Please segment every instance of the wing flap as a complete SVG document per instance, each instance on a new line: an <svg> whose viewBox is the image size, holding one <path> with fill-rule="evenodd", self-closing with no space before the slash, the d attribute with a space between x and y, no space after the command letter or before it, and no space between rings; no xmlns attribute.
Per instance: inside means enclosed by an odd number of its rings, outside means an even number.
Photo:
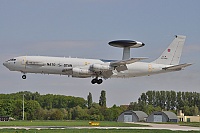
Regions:
<svg viewBox="0 0 200 133"><path fill-rule="evenodd" d="M106 78L110 78L113 74L112 70L110 70L102 72L103 78L108 79Z"/></svg>
<svg viewBox="0 0 200 133"><path fill-rule="evenodd" d="M176 65L168 67L162 68L164 70L180 70L188 66L192 65L193 64L189 64L185 63L185 64Z"/></svg>
<svg viewBox="0 0 200 133"><path fill-rule="evenodd" d="M122 65L117 67L116 68L116 69L118 72L128 70L128 69L126 65Z"/></svg>

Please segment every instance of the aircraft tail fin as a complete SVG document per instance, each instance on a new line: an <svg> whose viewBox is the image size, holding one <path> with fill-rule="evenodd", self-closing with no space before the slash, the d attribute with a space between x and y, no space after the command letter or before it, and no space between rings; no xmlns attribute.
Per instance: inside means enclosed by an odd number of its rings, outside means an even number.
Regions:
<svg viewBox="0 0 200 133"><path fill-rule="evenodd" d="M172 65L177 65L179 64L182 51L183 47L186 37L187 36L178 35L174 36L176 37L168 47L162 54L159 58L152 62L155 63L159 64Z"/></svg>

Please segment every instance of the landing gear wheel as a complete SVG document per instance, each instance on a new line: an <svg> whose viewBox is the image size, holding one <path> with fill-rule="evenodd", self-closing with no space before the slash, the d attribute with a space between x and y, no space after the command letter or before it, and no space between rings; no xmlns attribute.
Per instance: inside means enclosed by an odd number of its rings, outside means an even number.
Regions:
<svg viewBox="0 0 200 133"><path fill-rule="evenodd" d="M97 79L95 78L96 79L92 79L91 83L93 84L97 83Z"/></svg>
<svg viewBox="0 0 200 133"><path fill-rule="evenodd" d="M93 84L98 83L96 84L100 84L104 81L101 79L93 78L95 79L92 79L91 83Z"/></svg>
<svg viewBox="0 0 200 133"><path fill-rule="evenodd" d="M97 80L97 84L101 84L103 81L104 80L101 79Z"/></svg>
<svg viewBox="0 0 200 133"><path fill-rule="evenodd" d="M24 75L23 74L22 79L26 79L26 75Z"/></svg>

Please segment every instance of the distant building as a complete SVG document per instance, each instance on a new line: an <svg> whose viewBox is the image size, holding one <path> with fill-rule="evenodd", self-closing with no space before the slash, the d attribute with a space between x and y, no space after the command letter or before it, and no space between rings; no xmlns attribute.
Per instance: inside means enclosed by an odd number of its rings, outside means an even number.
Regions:
<svg viewBox="0 0 200 133"><path fill-rule="evenodd" d="M122 113L118 116L117 122L133 122L146 121L147 115L145 112L141 111L136 111L128 110L130 111L126 111Z"/></svg>
<svg viewBox="0 0 200 133"><path fill-rule="evenodd" d="M0 121L9 121L9 117L7 116L0 116Z"/></svg>
<svg viewBox="0 0 200 133"><path fill-rule="evenodd" d="M178 116L177 116L179 120L179 121L184 122L200 122L200 116L185 116L183 112L181 111L183 110L179 110L178 114L177 112Z"/></svg>
<svg viewBox="0 0 200 133"><path fill-rule="evenodd" d="M178 118L175 113L168 111L156 111L154 112L150 115L149 116L147 119L147 122L178 122Z"/></svg>

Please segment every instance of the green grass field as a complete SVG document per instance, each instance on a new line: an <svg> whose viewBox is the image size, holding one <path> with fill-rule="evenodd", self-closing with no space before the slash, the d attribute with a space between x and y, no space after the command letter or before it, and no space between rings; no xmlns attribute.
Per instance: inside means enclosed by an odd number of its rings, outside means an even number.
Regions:
<svg viewBox="0 0 200 133"><path fill-rule="evenodd" d="M158 123L155 124L177 124L181 126L185 126L196 127L200 127L200 122L180 122L176 123L172 122L162 122Z"/></svg>
<svg viewBox="0 0 200 133"><path fill-rule="evenodd" d="M27 130L23 129L0 129L0 133L43 133L86 133L131 133L129 132L134 133L173 133L176 131L165 130L155 130L135 129L70 129L72 128L66 129L66 126L67 127L89 127L92 125L89 125L89 121L10 121L6 122L0 122L0 128L4 126L4 127L7 126L7 127L12 126L29 126L52 126L54 127L59 126L63 126L65 127L65 129L39 129L41 130L35 129L31 129ZM144 126L144 125L116 122L100 121L100 127L140 127ZM200 123L177 123L180 125L188 126L192 126L199 127L200 125ZM200 131L188 131L189 133L198 132ZM183 131L178 131L176 132L182 133L186 133Z"/></svg>
<svg viewBox="0 0 200 133"><path fill-rule="evenodd" d="M0 132L5 133L173 133L176 131L165 130L145 130L141 129L141 130L136 129L134 130L124 129L122 130L123 129L116 130L118 129L108 129L110 130L106 129L66 129L56 130L58 129L50 130L32 130L34 129L29 130L7 129L4 129L0 130ZM187 133L197 133L198 131L194 132L196 131L187 131ZM179 133L186 133L186 131L177 131Z"/></svg>
<svg viewBox="0 0 200 133"><path fill-rule="evenodd" d="M179 125L184 126L189 126L196 127L200 127L200 122L191 122L187 123L179 123Z"/></svg>
<svg viewBox="0 0 200 133"><path fill-rule="evenodd" d="M0 126L66 126L73 127L71 126L77 127L90 126L89 123L89 121L10 121L6 122L0 122ZM99 121L100 125L98 126L103 127L141 127L146 125L133 124L118 122L113 122L103 121Z"/></svg>

